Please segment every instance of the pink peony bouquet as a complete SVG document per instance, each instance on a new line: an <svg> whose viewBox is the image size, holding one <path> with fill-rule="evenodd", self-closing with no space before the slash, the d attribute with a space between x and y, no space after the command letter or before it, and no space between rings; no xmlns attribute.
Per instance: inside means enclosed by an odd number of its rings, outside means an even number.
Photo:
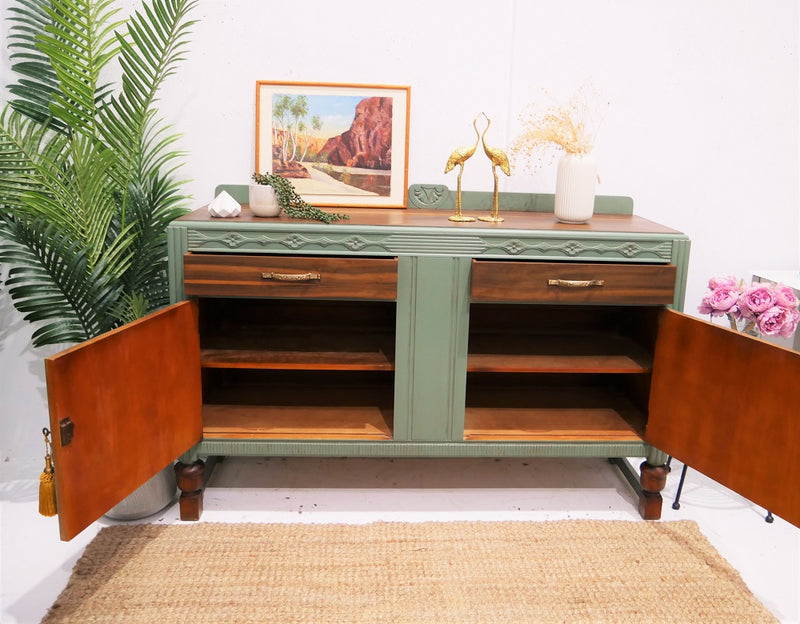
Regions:
<svg viewBox="0 0 800 624"><path fill-rule="evenodd" d="M710 278L708 288L698 309L701 314L708 314L712 317L726 316L730 323L731 328L753 335L778 336L789 338L795 333L800 319L798 308L798 300L791 288L784 285L755 282L746 287L742 281L732 276Z"/></svg>

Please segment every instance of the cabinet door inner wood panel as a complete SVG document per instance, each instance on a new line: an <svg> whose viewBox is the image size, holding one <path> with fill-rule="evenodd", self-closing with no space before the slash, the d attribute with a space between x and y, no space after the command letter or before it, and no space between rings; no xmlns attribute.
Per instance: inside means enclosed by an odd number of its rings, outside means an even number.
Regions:
<svg viewBox="0 0 800 624"><path fill-rule="evenodd" d="M800 462L797 455L800 444L800 419L797 415L797 406L800 401L800 354L726 328L670 310L663 310L654 364L647 441L795 525L800 527Z"/></svg>
<svg viewBox="0 0 800 624"><path fill-rule="evenodd" d="M56 480L61 538L69 540L201 439L199 351L195 305L190 302L183 302L165 308L125 326L108 332L46 359L46 366L54 459L58 476ZM74 437L69 441L62 441L59 431L61 421L68 417L74 425Z"/></svg>
<svg viewBox="0 0 800 624"><path fill-rule="evenodd" d="M184 257L184 283L186 296L245 297L281 297L327 299L343 298L359 300L395 300L397 295L397 260L393 258L351 258L308 256L232 255L187 253Z"/></svg>
<svg viewBox="0 0 800 624"><path fill-rule="evenodd" d="M673 303L676 269L675 265L621 264L514 261L473 260L471 282L471 299L477 302L522 302L588 304L637 304L642 305L669 304Z"/></svg>

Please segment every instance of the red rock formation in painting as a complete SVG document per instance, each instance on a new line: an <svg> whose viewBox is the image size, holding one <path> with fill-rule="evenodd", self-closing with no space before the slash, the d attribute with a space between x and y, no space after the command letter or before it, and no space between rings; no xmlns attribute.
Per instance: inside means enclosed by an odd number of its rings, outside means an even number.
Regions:
<svg viewBox="0 0 800 624"><path fill-rule="evenodd" d="M339 136L330 138L323 148L321 154L328 163L342 166L384 170L391 170L392 124L392 97L372 97L364 99L356 106L355 117L350 129Z"/></svg>

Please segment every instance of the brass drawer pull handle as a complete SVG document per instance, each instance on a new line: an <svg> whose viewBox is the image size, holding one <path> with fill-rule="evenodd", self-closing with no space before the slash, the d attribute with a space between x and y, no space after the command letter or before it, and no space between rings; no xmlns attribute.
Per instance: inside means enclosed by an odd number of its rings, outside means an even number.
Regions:
<svg viewBox="0 0 800 624"><path fill-rule="evenodd" d="M604 286L604 280L576 280L554 279L548 279L548 286L555 286L571 288L585 288L597 286Z"/></svg>
<svg viewBox="0 0 800 624"><path fill-rule="evenodd" d="M321 274L317 272L313 272L293 274L270 272L263 272L261 275L262 279L267 280L290 282L298 282L317 281L321 280Z"/></svg>

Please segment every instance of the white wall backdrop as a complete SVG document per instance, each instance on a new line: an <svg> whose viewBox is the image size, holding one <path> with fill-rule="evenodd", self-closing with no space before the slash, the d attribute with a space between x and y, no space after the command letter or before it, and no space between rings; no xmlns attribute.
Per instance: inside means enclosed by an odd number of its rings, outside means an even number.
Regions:
<svg viewBox="0 0 800 624"><path fill-rule="evenodd" d="M524 105L545 90L565 98L588 78L610 103L596 145L602 183L598 193L633 196L637 214L686 232L693 239L686 310L693 313L709 276L721 273L747 276L753 268L797 269L799 264L800 200L798 189L798 5L796 0L499 0L375 2L371 0L283 2L260 0L200 0L193 17L198 20L186 60L161 95L161 111L184 135L182 144L188 154L183 172L195 208L210 200L217 183L247 183L254 167L255 81L272 80L411 85L411 106L409 182L455 184L455 173L442 174L452 148L472 141L471 119L482 110L494 121L486 142L506 148L517 133L517 116ZM42 356L54 352L29 347L30 329L13 308L0 283L0 462L41 455L41 428L48 422ZM531 177L518 169L501 190L551 193L556 179L552 166ZM490 167L472 166L463 177L466 190L491 190ZM4 88L10 81L8 53L3 44L0 79ZM119 0L124 13L141 7L140 0ZM4 40L9 0L1 0Z"/></svg>

